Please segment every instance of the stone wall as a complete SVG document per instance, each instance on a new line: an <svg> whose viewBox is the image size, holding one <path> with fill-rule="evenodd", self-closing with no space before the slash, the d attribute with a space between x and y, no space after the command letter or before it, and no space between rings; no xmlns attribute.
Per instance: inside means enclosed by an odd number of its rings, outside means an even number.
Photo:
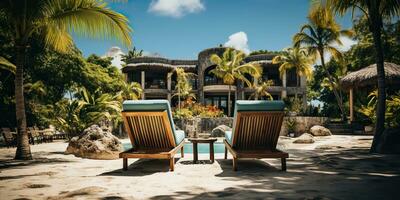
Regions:
<svg viewBox="0 0 400 200"><path fill-rule="evenodd" d="M315 125L324 125L328 118L326 117L313 117L299 116L295 116L297 117L284 117L284 121L281 130L280 135L287 135L288 133L287 127L286 125L286 121L290 118L290 119L294 119L296 121L296 125L295 132L296 136L298 136L306 132L309 132L310 128Z"/></svg>
<svg viewBox="0 0 400 200"><path fill-rule="evenodd" d="M187 137L193 130L193 126L195 131L196 129L199 134L205 132L210 133L216 127L220 125L224 125L232 127L233 121L233 117L221 117L217 118L205 118L183 119L174 119L175 124L181 129L185 131ZM327 121L327 117L311 117L298 116L294 117L290 117L290 118L295 120L297 125L296 126L296 135L300 135L305 132L308 132L311 127L315 125L323 125ZM287 135L288 133L286 123L285 123L289 117L286 117L285 116L280 135Z"/></svg>

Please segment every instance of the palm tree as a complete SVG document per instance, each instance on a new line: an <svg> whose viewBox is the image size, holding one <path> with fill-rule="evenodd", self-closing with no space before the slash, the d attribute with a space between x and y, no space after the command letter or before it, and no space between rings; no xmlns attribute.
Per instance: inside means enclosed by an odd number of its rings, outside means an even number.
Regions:
<svg viewBox="0 0 400 200"><path fill-rule="evenodd" d="M268 92L268 89L273 85L273 81L271 80L267 80L269 81L265 81L260 84L255 85L254 87L255 91L250 95L249 100L253 98L256 99L257 99L264 96L270 100L272 101L273 99L272 95Z"/></svg>
<svg viewBox="0 0 400 200"><path fill-rule="evenodd" d="M171 75L175 72L177 76L177 82L175 86L175 90L178 92L173 96L177 95L178 97L178 105L179 111L181 108L181 97L185 98L190 97L195 98L194 94L191 93L192 89L192 86L189 79L194 77L197 76L193 73L189 73L185 72L183 68L179 67L178 67L174 69L172 73L169 74L169 76L173 76Z"/></svg>
<svg viewBox="0 0 400 200"><path fill-rule="evenodd" d="M32 38L43 38L43 42L46 46L59 51L67 51L74 45L70 31L79 35L95 37L95 38L114 37L121 41L128 46L131 46L130 28L126 17L109 9L104 1L100 0L61 0L57 1L37 0L33 1L25 0L15 0L13 1L0 1L0 14L4 16L6 25L11 32L12 39L15 43L15 85L16 113L18 133L17 140L17 147L15 159L32 159L26 128L26 121L23 88L23 78L24 68L30 64L26 63L28 50L30 46L30 42Z"/></svg>
<svg viewBox="0 0 400 200"><path fill-rule="evenodd" d="M122 55L122 59L121 60L126 63L131 59L141 57L143 56L143 50L139 50L141 51L136 50L136 47L132 48L134 49L129 50L127 54L126 55Z"/></svg>
<svg viewBox="0 0 400 200"><path fill-rule="evenodd" d="M314 61L318 58L320 59L322 67L329 81L333 86L334 82L334 79L327 68L326 65L324 56L329 52L333 58L338 60L342 60L342 53L336 48L335 48L334 44L342 45L340 38L342 36L352 37L353 32L349 30L341 30L340 25L336 23L334 16L331 10L324 6L320 5L315 5L310 11L308 18L309 23L302 26L299 33L294 35L293 40L295 47L303 47L307 49L308 54ZM341 91L334 87L333 88L333 92L337 101L340 110L342 114L342 120L346 120L346 114L344 110L344 104L343 104Z"/></svg>
<svg viewBox="0 0 400 200"><path fill-rule="evenodd" d="M297 69L296 70L296 74L299 76L303 76L307 78L308 80L312 78L312 65L313 61L305 54L307 54L304 49L296 48L297 47L293 48L289 48L285 50L283 54L274 57L272 61L273 64L280 64L279 70L280 74L281 78L282 77L286 74L285 72L293 68Z"/></svg>
<svg viewBox="0 0 400 200"><path fill-rule="evenodd" d="M386 90L384 66L384 55L382 45L382 35L383 19L386 18L398 17L400 14L400 0L328 0L327 7L331 7L335 11L343 15L350 9L354 12L356 10L360 10L368 20L369 29L372 34L376 53L377 74L378 96L378 103L376 112L377 118L375 128L375 132L373 142L370 151L375 153L377 150L376 148L379 143L382 134L385 128L385 116L386 104L385 106L386 98Z"/></svg>
<svg viewBox="0 0 400 200"><path fill-rule="evenodd" d="M231 104L230 99L231 91L231 87L235 82L235 80L239 80L244 81L249 87L253 87L251 83L245 76L246 73L257 79L262 75L262 67L257 64L249 63L243 64L243 59L245 58L245 54L242 52L231 48L227 48L221 57L216 54L212 54L210 57L211 62L217 65L215 69L210 70L210 73L214 74L217 77L223 79L223 82L229 86L228 91L228 116L231 116Z"/></svg>

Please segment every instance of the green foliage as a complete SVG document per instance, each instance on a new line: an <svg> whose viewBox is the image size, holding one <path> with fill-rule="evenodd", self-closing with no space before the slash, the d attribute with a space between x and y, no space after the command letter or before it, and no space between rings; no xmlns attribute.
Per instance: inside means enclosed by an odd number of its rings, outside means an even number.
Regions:
<svg viewBox="0 0 400 200"><path fill-rule="evenodd" d="M280 51L276 51L262 50L255 50L257 51L253 51L249 54L250 56L253 55L268 54L280 54L284 52Z"/></svg>
<svg viewBox="0 0 400 200"><path fill-rule="evenodd" d="M122 55L122 59L121 60L126 63L127 63L132 59L140 57L144 56L143 55L143 50L138 51L138 49L137 51L135 46L133 49L129 50L127 54L126 55Z"/></svg>
<svg viewBox="0 0 400 200"><path fill-rule="evenodd" d="M299 113L302 111L302 103L301 99L294 97L287 97L289 98L284 98L283 101L284 101L286 105L286 109L290 112L294 112Z"/></svg>
<svg viewBox="0 0 400 200"><path fill-rule="evenodd" d="M294 133L296 128L297 124L296 120L291 118L288 118L286 121L286 125L288 129L289 134L290 133Z"/></svg>
<svg viewBox="0 0 400 200"><path fill-rule="evenodd" d="M385 123L386 128L387 127L400 127L400 115L398 114L400 111L400 92L397 93L388 97L386 101ZM375 90L368 95L369 101L367 105L362 105L357 111L364 115L374 124L376 123L376 112L377 100L378 92L379 91Z"/></svg>
<svg viewBox="0 0 400 200"><path fill-rule="evenodd" d="M57 128L66 132L72 137L80 134L84 129L93 124L97 124L103 120L114 121L120 121L121 103L117 100L119 95L113 96L107 93L103 93L99 90L97 90L91 94L84 88L80 88L76 94L76 98L68 100L64 99L56 103L56 105L58 108L55 112L55 123Z"/></svg>

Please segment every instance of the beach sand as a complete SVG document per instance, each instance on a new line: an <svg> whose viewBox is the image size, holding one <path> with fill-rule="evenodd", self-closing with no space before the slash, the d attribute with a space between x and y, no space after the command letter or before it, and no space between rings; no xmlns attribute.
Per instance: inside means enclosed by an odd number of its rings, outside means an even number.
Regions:
<svg viewBox="0 0 400 200"><path fill-rule="evenodd" d="M280 171L280 160L276 159L248 160L239 160L237 172L232 171L232 161L230 155L227 160L223 160L223 154L216 154L216 163L211 163L207 161L209 154L199 154L200 164L192 164L192 154L186 153L184 158L180 158L180 154L176 155L175 172L169 172L168 160L145 160L129 159L129 171L122 171L122 160L94 160L78 158L71 155L64 155L67 143L61 141L57 142L30 146L35 160L29 161L18 161L12 160L15 152L14 148L0 148L0 199L151 199L213 199L217 198L234 199L399 199L400 173L400 155L381 155L368 153L372 136L336 136L316 137L316 142L312 144L292 144L293 138L280 137L279 147L290 154L287 164L287 172Z"/></svg>

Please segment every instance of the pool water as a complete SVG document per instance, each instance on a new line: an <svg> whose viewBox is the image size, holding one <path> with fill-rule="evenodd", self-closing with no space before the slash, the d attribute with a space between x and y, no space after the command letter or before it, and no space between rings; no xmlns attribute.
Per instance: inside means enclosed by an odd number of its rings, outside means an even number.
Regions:
<svg viewBox="0 0 400 200"><path fill-rule="evenodd" d="M214 145L214 153L224 153L224 144L221 142L215 142ZM204 144L200 143L199 145L198 143L198 153L203 153L201 154L209 153L209 144ZM193 144L191 143L185 143L184 146L184 152L187 153L193 153ZM132 147L131 143L123 143L123 146L126 151Z"/></svg>

